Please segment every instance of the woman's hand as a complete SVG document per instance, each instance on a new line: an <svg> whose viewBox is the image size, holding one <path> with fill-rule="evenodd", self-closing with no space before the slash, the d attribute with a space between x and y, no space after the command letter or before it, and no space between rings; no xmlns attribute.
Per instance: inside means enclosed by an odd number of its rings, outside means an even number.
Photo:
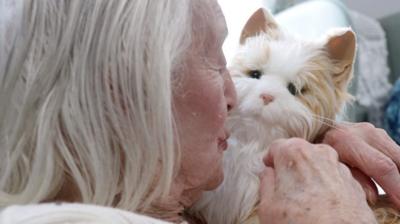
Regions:
<svg viewBox="0 0 400 224"><path fill-rule="evenodd" d="M366 196L360 185L353 177L349 169L343 164L338 161L338 154L329 145L314 145L300 139L291 139L287 140L279 140L271 145L268 153L264 160L264 162L267 166L261 177L261 188L260 186L261 200L259 210L259 215L261 223L368 223L376 223L373 213L366 203Z"/></svg>
<svg viewBox="0 0 400 224"><path fill-rule="evenodd" d="M389 196L395 205L400 209L400 175L399 171L400 163L400 148L388 135L383 129L379 129L368 123L357 123L353 124L338 124L335 128L328 131L324 136L323 143L328 144L334 148L339 155L340 160L351 167L354 177L360 182L367 194L370 202L376 200L377 194L376 188L371 179L372 178L382 187Z"/></svg>

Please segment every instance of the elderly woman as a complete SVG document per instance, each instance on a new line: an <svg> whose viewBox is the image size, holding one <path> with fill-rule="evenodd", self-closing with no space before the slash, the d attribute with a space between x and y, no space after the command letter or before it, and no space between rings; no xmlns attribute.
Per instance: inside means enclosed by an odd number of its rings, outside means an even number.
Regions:
<svg viewBox="0 0 400 224"><path fill-rule="evenodd" d="M226 67L221 47L227 32L225 20L216 0L197 0L67 1L41 0L3 1L2 11L8 10L1 20L0 83L0 197L0 222L9 223L96 222L131 223L163 223L143 215L166 221L198 223L184 212L201 196L202 192L216 188L223 181L222 159L229 135L224 128L225 119L236 103L235 90ZM370 178L374 178L389 194L396 205L400 206L399 149L384 132L366 124L339 127L328 132L323 142L327 144L314 145L299 139L282 140L274 144L265 159L266 167L262 179L261 198L259 213L262 223L347 223L374 223L374 217L365 200L366 194L372 201L376 196L376 190L372 187ZM358 184L346 166L338 160L357 170ZM288 169L287 163L294 161L299 165ZM53 202L75 202L80 204L58 203ZM298 178L299 171L303 174L303 178Z"/></svg>

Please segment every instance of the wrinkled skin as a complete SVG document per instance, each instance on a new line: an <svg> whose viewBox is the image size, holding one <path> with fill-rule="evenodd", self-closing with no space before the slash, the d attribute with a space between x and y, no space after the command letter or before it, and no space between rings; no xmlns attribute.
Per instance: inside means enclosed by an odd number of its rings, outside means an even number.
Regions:
<svg viewBox="0 0 400 224"><path fill-rule="evenodd" d="M225 128L225 123L228 113L236 104L236 94L234 86L226 66L226 61L222 49L222 45L227 34L227 30L225 20L216 0L204 0L198 5L210 9L207 16L198 19L194 14L193 23L192 43L184 53L185 57L181 65L181 69L177 71L172 98L173 102L173 111L176 124L176 138L177 146L180 150L180 163L168 197L161 199L154 203L149 215L169 221L181 223L183 210L193 204L201 195L204 191L214 189L223 181L222 159L225 147L220 143L230 137ZM200 29L202 31L201 36L197 33Z"/></svg>
<svg viewBox="0 0 400 224"><path fill-rule="evenodd" d="M195 27L201 27L202 23L209 24L209 30L203 35L193 34L192 44L188 50L184 63L185 65L173 95L174 109L174 116L176 119L179 146L182 152L181 165L178 176L184 185L184 191L198 194L205 190L215 189L223 180L222 160L224 149L220 144L221 140L226 140L229 136L225 128L225 123L228 113L236 104L236 92L231 78L226 66L226 61L222 49L222 45L227 34L226 24L222 13L216 1L212 0L208 0L203 4L209 4L210 14L207 19L211 21L200 21L195 15L193 22Z"/></svg>
<svg viewBox="0 0 400 224"><path fill-rule="evenodd" d="M269 224L280 223L376 223L374 216L367 203L365 194L360 185L353 177L349 169L342 163L338 162L338 154L330 146L321 144L314 145L300 139L291 139L287 140L279 140L275 142L270 146L270 150L264 160L267 167L261 175L261 201L259 211L260 222Z"/></svg>
<svg viewBox="0 0 400 224"><path fill-rule="evenodd" d="M400 175L399 171L400 165L400 148L388 135L383 129L375 128L372 124L366 123L357 123L353 124L340 124L327 132L322 142L332 146L338 153L341 161L347 164L351 167L354 176L362 185L367 194L369 201L374 202L377 197L377 191L375 186L371 179L372 178L382 187L389 196L392 202L400 209Z"/></svg>

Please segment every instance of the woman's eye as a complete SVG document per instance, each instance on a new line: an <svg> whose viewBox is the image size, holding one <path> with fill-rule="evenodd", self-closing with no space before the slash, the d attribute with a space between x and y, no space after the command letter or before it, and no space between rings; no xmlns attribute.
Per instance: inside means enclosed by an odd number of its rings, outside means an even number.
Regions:
<svg viewBox="0 0 400 224"><path fill-rule="evenodd" d="M297 91L298 92L296 88L293 83L289 83L287 87L288 91L294 96L297 95Z"/></svg>
<svg viewBox="0 0 400 224"><path fill-rule="evenodd" d="M258 70L252 70L248 72L249 77L256 79L260 79L260 78L262 74L262 72Z"/></svg>

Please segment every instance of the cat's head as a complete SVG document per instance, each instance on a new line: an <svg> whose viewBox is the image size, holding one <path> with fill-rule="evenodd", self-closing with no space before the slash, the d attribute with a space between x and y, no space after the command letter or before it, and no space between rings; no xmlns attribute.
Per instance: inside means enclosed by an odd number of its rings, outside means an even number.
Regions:
<svg viewBox="0 0 400 224"><path fill-rule="evenodd" d="M347 93L347 88L352 76L356 45L355 35L350 28L343 28L331 30L322 38L314 41L297 39L283 31L268 12L264 9L260 9L250 17L244 28L240 40L240 46L230 65L230 71L236 87L238 96L238 107L233 116L239 116L243 118L250 117L257 120L267 128L280 128L288 130L290 136L302 137L312 140L326 127L323 123L329 121L326 119L335 119L336 114L340 112L345 102L352 97Z"/></svg>

